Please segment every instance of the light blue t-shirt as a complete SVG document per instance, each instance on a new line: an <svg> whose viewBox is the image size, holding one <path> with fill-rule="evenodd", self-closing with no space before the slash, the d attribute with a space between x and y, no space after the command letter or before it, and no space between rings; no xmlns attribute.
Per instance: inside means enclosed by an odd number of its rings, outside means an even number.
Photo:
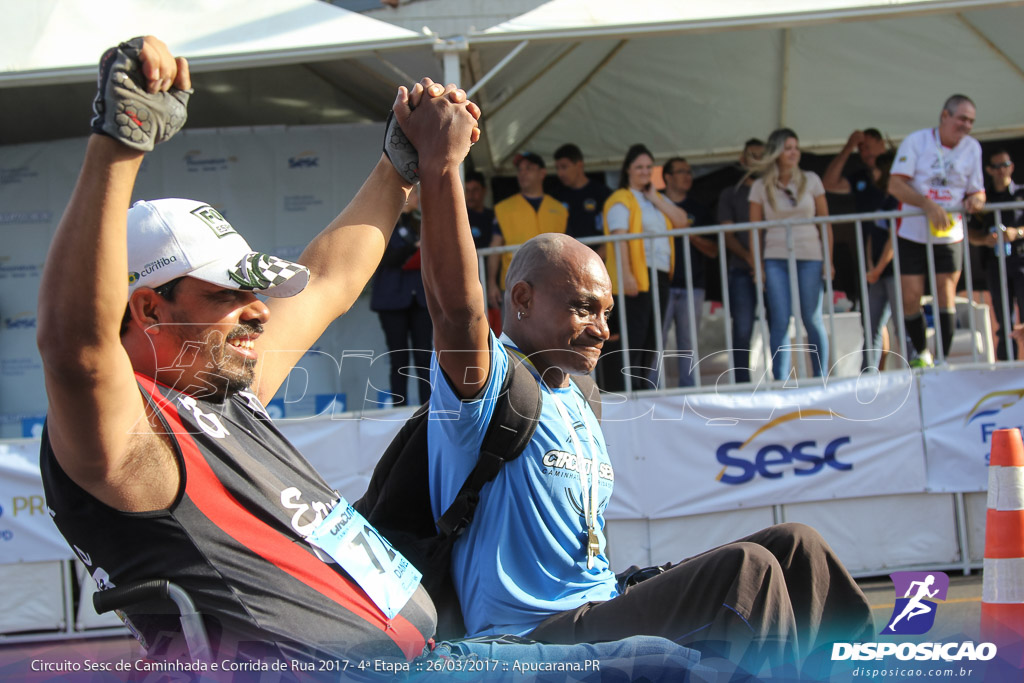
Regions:
<svg viewBox="0 0 1024 683"><path fill-rule="evenodd" d="M616 580L607 560L603 513L613 490L614 476L599 423L574 383L560 390L542 386L543 403L540 422L530 443L519 457L502 467L496 479L483 487L473 521L453 547L452 572L469 636L492 634L525 635L554 613L573 609L589 601L605 601L617 595ZM435 520L449 507L477 461L480 447L510 362L498 339L491 333L491 366L489 380L479 398L462 401L441 371L435 353L431 365L431 415L428 424L429 481L432 507ZM586 452L585 478L588 500L591 492L590 459L597 453L599 482L597 532L601 549L592 569L587 569L586 522L583 512L583 488L571 437L554 401L559 395ZM585 445L590 437L596 444L596 450Z"/></svg>

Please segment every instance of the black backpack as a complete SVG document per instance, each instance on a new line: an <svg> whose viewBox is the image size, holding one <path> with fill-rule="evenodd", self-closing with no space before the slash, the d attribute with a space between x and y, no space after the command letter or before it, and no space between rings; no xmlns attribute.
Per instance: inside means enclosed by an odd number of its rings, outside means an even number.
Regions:
<svg viewBox="0 0 1024 683"><path fill-rule="evenodd" d="M542 396L538 381L514 354L508 354L510 366L482 443L479 459L452 504L438 520L434 520L431 509L428 479L427 431L429 404L424 404L404 424L376 465L366 492L353 506L423 574L422 585L434 602L438 616L437 636L442 639L465 636L465 624L450 573L451 551L456 540L471 522L484 485L495 478L503 465L519 456L535 433L542 405ZM590 376L573 376L572 380L581 391L599 421L601 417L600 393Z"/></svg>

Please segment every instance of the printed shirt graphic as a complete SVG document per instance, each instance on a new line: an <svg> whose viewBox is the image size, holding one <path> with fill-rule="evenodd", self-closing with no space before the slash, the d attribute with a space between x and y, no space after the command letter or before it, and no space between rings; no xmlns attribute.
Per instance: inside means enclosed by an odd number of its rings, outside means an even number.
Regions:
<svg viewBox="0 0 1024 683"><path fill-rule="evenodd" d="M895 572L889 575L893 580L896 599L892 614L881 634L918 635L926 633L934 624L938 606L936 601L944 601L948 595L949 577L943 572L932 572Z"/></svg>
<svg viewBox="0 0 1024 683"><path fill-rule="evenodd" d="M930 128L916 131L905 138L899 148L891 170L892 175L908 176L910 185L918 192L933 199L940 207L952 209L959 207L965 196L982 191L984 187L982 172L982 152L980 142L966 135L952 150L943 146L940 153L936 130ZM898 236L920 243L926 243L928 224L925 216L909 216L899 220ZM953 243L961 241L964 237L962 216L957 212L952 214L954 221L953 229L948 236L931 238L934 243ZM901 209L914 208L905 204L900 204Z"/></svg>
<svg viewBox="0 0 1024 683"><path fill-rule="evenodd" d="M494 481L484 486L473 522L454 547L452 571L469 635L506 633L524 636L553 613L575 608L586 602L607 600L617 595L616 580L602 551L589 571L585 547L586 527L582 509L582 490L571 440L549 390L544 389L541 418L536 433L520 457L504 466ZM431 418L428 424L429 480L433 515L438 518L450 505L477 460L483 437L493 412L494 403L509 367L509 360L496 336L491 335L491 375L480 397L462 402L445 378L433 356L431 371ZM583 443L588 435L580 423L583 418L596 441L599 467L598 537L603 551L606 546L603 513L613 490L613 473L598 421L580 396L586 415L582 417L569 391L579 393L574 385L558 391ZM591 482L588 468L587 491Z"/></svg>

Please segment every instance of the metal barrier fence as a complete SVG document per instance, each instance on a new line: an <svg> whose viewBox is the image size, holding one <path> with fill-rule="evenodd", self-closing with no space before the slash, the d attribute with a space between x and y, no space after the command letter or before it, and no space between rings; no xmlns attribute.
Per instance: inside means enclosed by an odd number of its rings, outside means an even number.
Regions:
<svg viewBox="0 0 1024 683"><path fill-rule="evenodd" d="M693 340L692 359L700 359L694 299L690 236L714 237L717 242L719 267L725 323L725 353L731 354L735 346L732 334L726 234L758 231L776 227L785 227L792 314L795 324L797 348L805 342L797 284L793 228L797 225L847 223L854 224L858 271L857 276L863 330L868 334L871 316L866 275L867 263L864 245L864 224L887 221L894 254L892 262L896 295L892 315L897 333L899 350L907 348L897 231L897 218L924 214L917 208L911 210L889 211L674 229L664 232L647 232L590 237L579 240L587 245L615 244L641 239L682 237L683 252L682 256L688 295L689 325ZM755 316L763 341L762 350L765 367L769 367L772 359L768 341L768 323L764 303L764 280L761 239L751 239L749 243L754 258ZM1007 358L1013 359L1012 321L1006 269L1006 243L1003 231L998 231L995 249L998 260L1003 325L1000 343L1006 344ZM649 265L657 357L660 364L665 352L658 276L654 265ZM829 338L835 340L835 308L831 259L824 259L825 302ZM961 283L965 283L969 302L975 301L966 215ZM626 322L625 295L620 286L615 307L618 318L622 350L627 353L631 347ZM520 244L478 249L480 273L486 296L487 280L485 264L488 255L516 252ZM995 213L995 224L1003 225L1003 215L1024 208L1024 201L987 204L982 213ZM927 235L927 280L933 295L938 291L930 230ZM947 361L941 343L942 331L939 315L933 315L937 364ZM774 380L767 375L756 380L751 376L755 391L782 387L786 379ZM833 254L834 244L828 244L828 230L821 232L823 252ZM616 280L623 283L622 258L616 258ZM978 333L975 318L971 315L968 321L973 341ZM626 393L635 393L630 373L625 373ZM736 384L735 369L730 359L728 370L729 384ZM982 362L976 344L972 344L972 363ZM694 370L695 391L701 388L700 373ZM806 376L799 363L794 363L799 377ZM659 373L659 388L663 390L665 373Z"/></svg>

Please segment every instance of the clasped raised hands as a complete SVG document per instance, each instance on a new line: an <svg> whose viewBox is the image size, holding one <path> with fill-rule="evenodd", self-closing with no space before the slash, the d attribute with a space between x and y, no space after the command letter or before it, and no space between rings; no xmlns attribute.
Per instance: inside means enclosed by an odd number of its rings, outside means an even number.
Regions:
<svg viewBox="0 0 1024 683"><path fill-rule="evenodd" d="M481 133L478 122L481 114L480 108L468 99L464 90L452 84L445 87L426 77L409 89L401 86L392 109L401 128L418 153L420 175L458 167L468 154L470 147L479 140Z"/></svg>

